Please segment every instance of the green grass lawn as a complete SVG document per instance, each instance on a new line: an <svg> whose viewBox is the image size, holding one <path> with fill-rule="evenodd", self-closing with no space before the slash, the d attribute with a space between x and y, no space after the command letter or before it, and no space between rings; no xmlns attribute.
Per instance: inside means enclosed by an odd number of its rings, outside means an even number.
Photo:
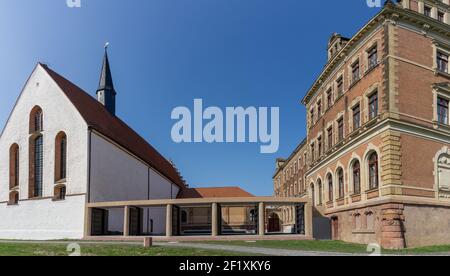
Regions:
<svg viewBox="0 0 450 276"><path fill-rule="evenodd" d="M293 250L323 252L349 253L358 254L370 254L367 250L367 245L356 244L339 241L258 241L254 242L236 241L231 241L229 242L212 242L210 243L218 244L239 246L256 247L269 248ZM411 255L420 254L450 254L450 245L445 246L435 246L418 248L414 248L402 250L382 250L382 254L395 254L404 255L413 254Z"/></svg>
<svg viewBox="0 0 450 276"><path fill-rule="evenodd" d="M187 248L173 248L156 246L149 248L144 248L140 246L126 245L90 244L81 244L81 255L84 256L246 256L244 254L222 251L206 250ZM2 242L0 245L0 256L67 256L71 253L67 251L67 244L37 243L26 243Z"/></svg>

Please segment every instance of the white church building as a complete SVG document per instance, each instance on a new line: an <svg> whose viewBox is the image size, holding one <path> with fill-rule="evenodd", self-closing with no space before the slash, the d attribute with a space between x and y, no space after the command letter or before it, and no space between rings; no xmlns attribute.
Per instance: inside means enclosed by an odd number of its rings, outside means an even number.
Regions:
<svg viewBox="0 0 450 276"><path fill-rule="evenodd" d="M89 202L100 202L132 200L175 199L180 191L186 187L176 168L135 132L115 115L115 93L107 53L105 53L99 86L96 99L45 65L38 64L27 81L9 117L0 137L0 239L26 239L35 240L58 239L83 239L85 223L85 205ZM138 216L145 217L139 228L143 229L143 234L164 235L165 208L144 209ZM123 215L110 212L108 216L101 210L93 214L93 225L96 220L100 222L94 231L101 235L108 227L110 232L122 230Z"/></svg>

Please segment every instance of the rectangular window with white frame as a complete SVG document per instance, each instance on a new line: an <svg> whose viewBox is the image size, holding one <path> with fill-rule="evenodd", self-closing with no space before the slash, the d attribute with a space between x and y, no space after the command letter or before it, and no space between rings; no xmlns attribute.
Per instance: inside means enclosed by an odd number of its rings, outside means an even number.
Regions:
<svg viewBox="0 0 450 276"><path fill-rule="evenodd" d="M438 122L441 124L449 125L449 100L445 98L441 97L438 97L437 101L437 112Z"/></svg>
<svg viewBox="0 0 450 276"><path fill-rule="evenodd" d="M438 51L437 54L437 70L442 71L440 72L448 73L449 71L449 54L442 51Z"/></svg>

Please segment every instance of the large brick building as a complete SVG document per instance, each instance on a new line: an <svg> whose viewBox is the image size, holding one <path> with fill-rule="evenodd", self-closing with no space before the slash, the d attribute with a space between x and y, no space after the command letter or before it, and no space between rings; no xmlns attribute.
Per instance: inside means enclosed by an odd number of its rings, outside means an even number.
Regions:
<svg viewBox="0 0 450 276"><path fill-rule="evenodd" d="M307 196L312 198L316 207L316 215L330 218L333 239L362 243L376 242L387 248L398 248L450 243L450 131L449 112L450 90L449 58L450 52L450 11L449 0L406 0L394 2L388 0L382 10L356 34L350 39L334 33L328 43L328 61L323 71L301 102L307 107L307 137L288 159L277 159L277 172L274 177L275 195L279 197ZM295 224L295 209L286 208L280 211L285 232Z"/></svg>

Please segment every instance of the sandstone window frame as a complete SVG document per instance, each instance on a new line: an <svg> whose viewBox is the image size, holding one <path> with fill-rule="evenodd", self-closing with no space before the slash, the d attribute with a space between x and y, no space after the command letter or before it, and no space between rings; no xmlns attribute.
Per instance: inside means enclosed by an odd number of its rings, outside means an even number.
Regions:
<svg viewBox="0 0 450 276"><path fill-rule="evenodd" d="M364 63L365 67L364 74L368 73L378 66L380 62L380 47L381 43L380 39L376 39L375 41L368 43L368 45L364 50ZM371 60L371 55L375 55L376 59L375 60Z"/></svg>
<svg viewBox="0 0 450 276"><path fill-rule="evenodd" d="M367 178L368 191L378 190L380 188L381 184L380 179L381 175L380 164L381 166L380 159L381 161L380 156L378 152L373 150L368 153L366 158ZM372 175L373 172L376 175ZM375 180L375 183L371 182ZM375 169L375 171L372 170Z"/></svg>
<svg viewBox="0 0 450 276"><path fill-rule="evenodd" d="M331 203L335 201L334 178L334 176L332 172L330 172L332 171L328 172L326 177L328 190L328 197L329 203Z"/></svg>
<svg viewBox="0 0 450 276"><path fill-rule="evenodd" d="M361 62L361 54L359 54L352 58L351 61L348 66L348 73L349 77L348 79L349 83L348 84L350 90L356 83L357 83L361 80L362 76L362 72L364 72L363 67L362 69L363 65Z"/></svg>
<svg viewBox="0 0 450 276"><path fill-rule="evenodd" d="M336 143L334 144L338 144L344 141L346 136L345 129L345 119L344 112L343 112L337 116L336 121L336 133L335 135Z"/></svg>
<svg viewBox="0 0 450 276"><path fill-rule="evenodd" d="M351 116L349 116L349 132L351 133L361 128L363 124L363 110L361 104L361 97L358 97L351 103L348 109L349 114L351 114ZM355 120L358 119L358 123L355 127ZM355 118L356 114L357 116L358 114L358 118ZM355 115L355 110L358 111Z"/></svg>
<svg viewBox="0 0 450 276"><path fill-rule="evenodd" d="M337 167L335 175L336 179L338 194L337 193L339 201L340 200L344 199L346 195L345 190L345 171L343 167L342 166L338 166L340 167Z"/></svg>
<svg viewBox="0 0 450 276"><path fill-rule="evenodd" d="M444 42L434 39L433 42L433 69L435 72L435 74L442 74L446 76L450 76L450 47ZM440 70L438 62L438 54L440 53L447 56L448 58L447 66L447 70L445 71Z"/></svg>
<svg viewBox="0 0 450 276"><path fill-rule="evenodd" d="M450 181L448 181L448 175L450 175L450 147L444 146L436 153L433 159L434 169L434 176L435 178L434 189L436 192L436 198L443 200L450 200ZM443 170L445 174L441 179L441 177ZM443 178L446 182L442 180Z"/></svg>
<svg viewBox="0 0 450 276"><path fill-rule="evenodd" d="M439 118L439 113L438 115L439 109L438 102L439 98L443 99L450 102L450 89L447 89L443 87L435 86L433 88L433 122L436 126L438 128L441 126L445 126L447 129L450 125L450 108L449 108L447 116L447 120L448 122L449 123L445 124L440 123Z"/></svg>
<svg viewBox="0 0 450 276"><path fill-rule="evenodd" d="M351 169L349 175L351 182L350 181L351 184L353 195L360 195L361 193L362 168L361 163L359 159L353 159L351 163Z"/></svg>

